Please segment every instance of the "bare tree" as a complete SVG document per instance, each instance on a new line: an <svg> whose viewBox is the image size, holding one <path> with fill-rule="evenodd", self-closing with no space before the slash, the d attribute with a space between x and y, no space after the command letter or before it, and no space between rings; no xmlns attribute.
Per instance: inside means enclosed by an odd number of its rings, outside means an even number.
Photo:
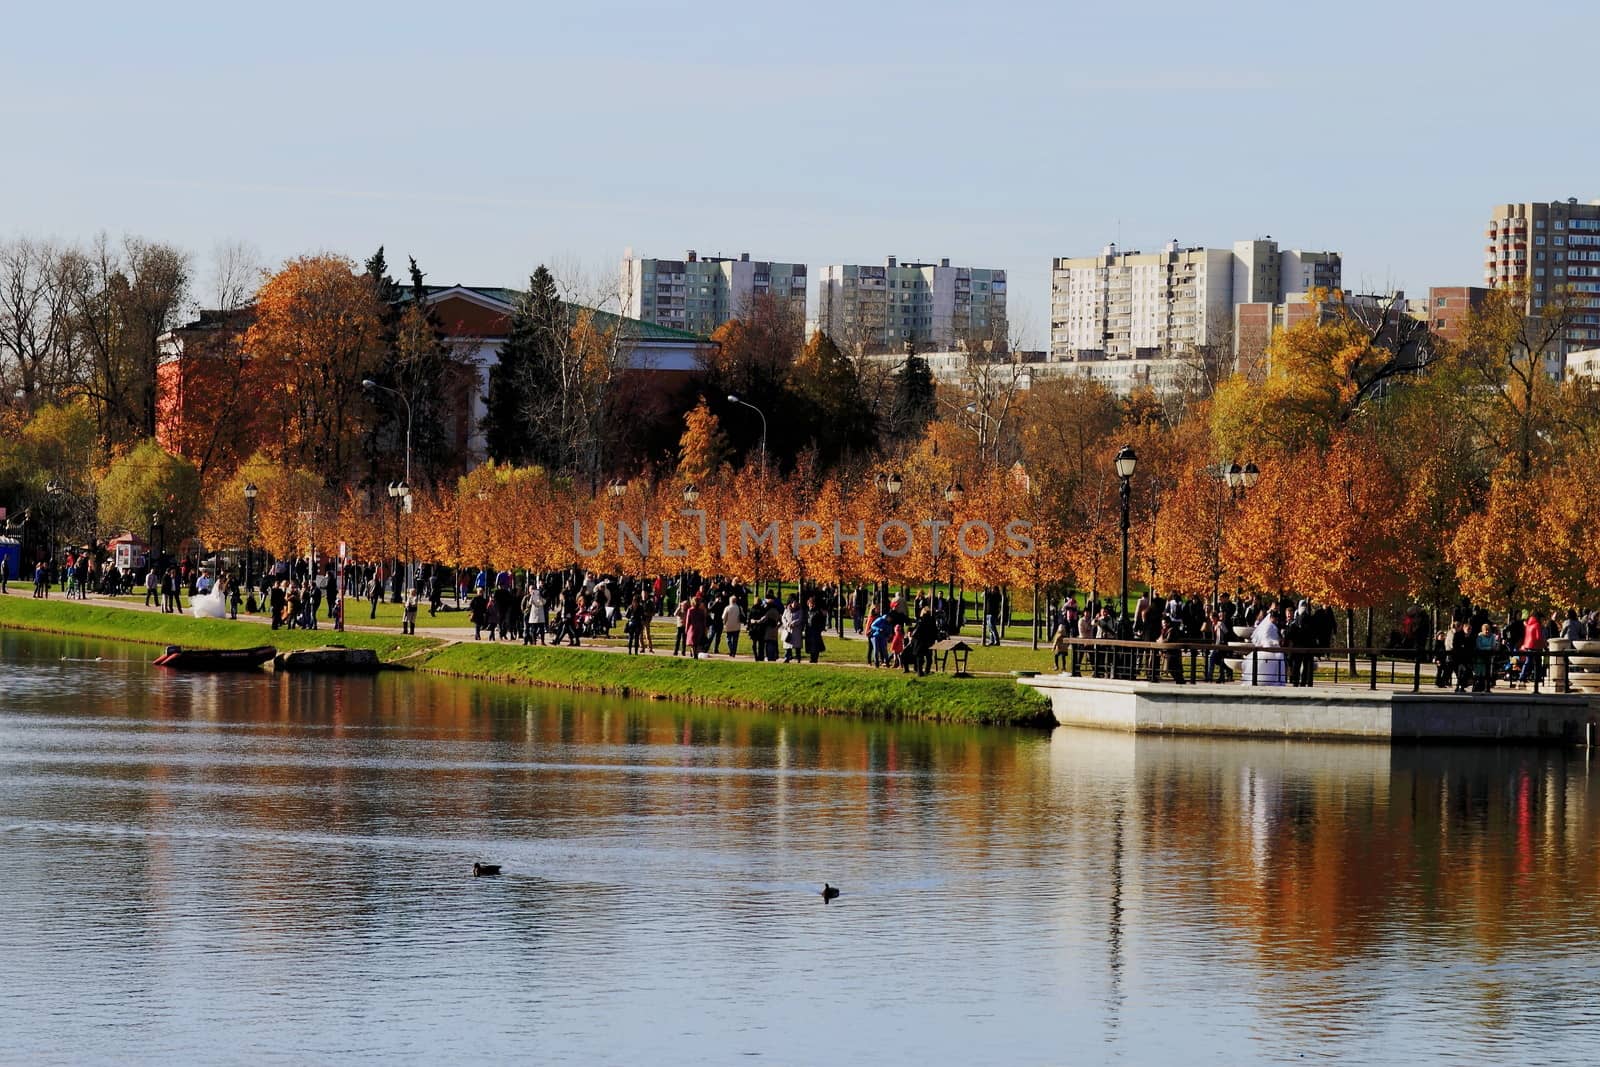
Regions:
<svg viewBox="0 0 1600 1067"><path fill-rule="evenodd" d="M213 247L211 268L212 302L213 309L225 312L235 311L252 301L264 277L264 265L259 248L247 241L237 239L219 242Z"/></svg>
<svg viewBox="0 0 1600 1067"><path fill-rule="evenodd" d="M71 306L79 339L85 347L89 372L85 391L95 400L103 444L112 445L155 435L157 426L157 371L160 337L175 324L188 292L190 270L188 254L172 246L126 236L119 250L102 232L87 250L75 256Z"/></svg>
<svg viewBox="0 0 1600 1067"><path fill-rule="evenodd" d="M0 244L0 388L7 399L15 395L29 412L41 404L57 402L69 395L80 381L78 350L72 319L75 259L68 249L50 242L22 238Z"/></svg>

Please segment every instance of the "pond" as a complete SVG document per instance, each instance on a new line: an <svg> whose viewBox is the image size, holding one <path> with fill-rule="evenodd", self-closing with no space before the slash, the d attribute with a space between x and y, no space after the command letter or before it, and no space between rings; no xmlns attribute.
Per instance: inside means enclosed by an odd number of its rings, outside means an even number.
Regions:
<svg viewBox="0 0 1600 1067"><path fill-rule="evenodd" d="M0 1059L16 1062L431 1061L478 1056L575 1063L1130 1062L1593 1062L1600 1047L1596 777L1583 750L1305 744L867 723L598 698L399 674L367 678L169 675L150 668L151 648L0 632ZM475 860L501 864L500 877L473 878ZM843 890L830 904L818 895L824 879Z"/></svg>

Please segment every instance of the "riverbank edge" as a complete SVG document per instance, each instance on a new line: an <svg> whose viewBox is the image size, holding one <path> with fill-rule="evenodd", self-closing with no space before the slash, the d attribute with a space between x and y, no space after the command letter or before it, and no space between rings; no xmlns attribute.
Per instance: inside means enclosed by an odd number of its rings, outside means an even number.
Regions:
<svg viewBox="0 0 1600 1067"><path fill-rule="evenodd" d="M265 623L196 619L86 603L0 596L0 628L155 645L177 644L203 648L238 648L271 643L283 650L336 643L376 651L383 663L451 678L788 713L847 716L870 719L1049 728L1055 725L1048 698L1009 679L930 677L825 665L764 665L720 659L644 656L546 646L531 652L520 645L443 641L433 638L350 631L271 630Z"/></svg>

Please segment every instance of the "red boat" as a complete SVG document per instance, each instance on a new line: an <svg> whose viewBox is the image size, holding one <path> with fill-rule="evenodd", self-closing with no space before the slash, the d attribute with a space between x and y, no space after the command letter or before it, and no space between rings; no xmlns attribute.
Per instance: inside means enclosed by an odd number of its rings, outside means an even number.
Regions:
<svg viewBox="0 0 1600 1067"><path fill-rule="evenodd" d="M199 649L187 650L177 646L167 646L165 653L154 661L157 666L180 670L209 671L253 670L272 660L276 653L274 646L260 646L248 649L218 650Z"/></svg>

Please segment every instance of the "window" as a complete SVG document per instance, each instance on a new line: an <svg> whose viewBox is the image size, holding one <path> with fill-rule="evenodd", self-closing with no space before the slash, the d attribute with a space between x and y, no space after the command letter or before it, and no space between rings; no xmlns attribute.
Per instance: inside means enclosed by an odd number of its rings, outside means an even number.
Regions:
<svg viewBox="0 0 1600 1067"><path fill-rule="evenodd" d="M1535 237L1535 244L1538 246L1543 246L1545 243L1545 237L1541 235Z"/></svg>
<svg viewBox="0 0 1600 1067"><path fill-rule="evenodd" d="M1437 298L1436 305L1437 307L1442 308L1446 307L1448 302L1448 298L1442 297Z"/></svg>
<svg viewBox="0 0 1600 1067"><path fill-rule="evenodd" d="M1534 223L1535 229L1545 229L1545 221L1542 219L1537 219Z"/></svg>
<svg viewBox="0 0 1600 1067"><path fill-rule="evenodd" d="M1441 329L1445 328L1446 324L1446 320L1441 318L1435 320L1435 329Z"/></svg>
<svg viewBox="0 0 1600 1067"><path fill-rule="evenodd" d="M1551 242L1556 246L1563 246L1565 243L1565 236L1555 236Z"/></svg>

